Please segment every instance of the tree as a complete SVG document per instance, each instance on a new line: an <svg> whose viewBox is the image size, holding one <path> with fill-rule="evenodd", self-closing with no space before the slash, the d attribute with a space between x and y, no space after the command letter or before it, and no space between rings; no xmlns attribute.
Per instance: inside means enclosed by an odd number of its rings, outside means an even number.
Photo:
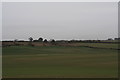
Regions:
<svg viewBox="0 0 120 80"><path fill-rule="evenodd" d="M16 38L14 41L14 45L17 45L18 40Z"/></svg>
<svg viewBox="0 0 120 80"><path fill-rule="evenodd" d="M55 41L56 40L52 39L50 41L52 45L56 45Z"/></svg>
<svg viewBox="0 0 120 80"><path fill-rule="evenodd" d="M46 38L44 41L46 44L48 42Z"/></svg>
<svg viewBox="0 0 120 80"><path fill-rule="evenodd" d="M31 36L29 39L29 45L32 46L34 46L32 44L33 38Z"/></svg>
<svg viewBox="0 0 120 80"><path fill-rule="evenodd" d="M38 40L40 42L44 41L42 40L44 39L40 37Z"/></svg>
<svg viewBox="0 0 120 80"><path fill-rule="evenodd" d="M53 39L52 38L51 43L55 43L55 40Z"/></svg>
<svg viewBox="0 0 120 80"><path fill-rule="evenodd" d="M32 42L33 40L32 36L31 38L30 36L29 41Z"/></svg>

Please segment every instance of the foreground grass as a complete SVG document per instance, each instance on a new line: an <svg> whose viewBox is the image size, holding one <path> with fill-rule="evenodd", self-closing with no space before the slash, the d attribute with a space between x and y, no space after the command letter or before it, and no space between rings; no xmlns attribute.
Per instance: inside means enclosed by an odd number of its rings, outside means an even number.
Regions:
<svg viewBox="0 0 120 80"><path fill-rule="evenodd" d="M60 46L62 47L57 46L47 47L39 47L19 46L15 46L11 47L4 47L3 50L3 77L10 78L10 77L15 78L36 78L44 78L42 77L51 78L56 78L54 77L61 78L83 78L98 77L96 78L102 77L106 78L109 77L109 78L113 77L117 77L117 50L101 49L95 49L83 47L66 47Z"/></svg>

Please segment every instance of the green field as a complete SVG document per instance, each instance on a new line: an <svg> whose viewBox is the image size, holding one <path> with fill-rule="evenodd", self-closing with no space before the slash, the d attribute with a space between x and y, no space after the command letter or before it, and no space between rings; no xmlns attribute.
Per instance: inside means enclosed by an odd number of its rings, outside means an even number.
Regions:
<svg viewBox="0 0 120 80"><path fill-rule="evenodd" d="M109 48L118 49L118 47L119 49L118 44L106 43L79 43L80 46L89 46L93 47L104 48L108 49Z"/></svg>
<svg viewBox="0 0 120 80"><path fill-rule="evenodd" d="M83 47L73 47L55 46L45 46L39 47L21 46L13 46L9 47L3 47L3 77L6 78L112 78L117 77L118 69L117 58L118 52L117 50L109 49L98 49Z"/></svg>

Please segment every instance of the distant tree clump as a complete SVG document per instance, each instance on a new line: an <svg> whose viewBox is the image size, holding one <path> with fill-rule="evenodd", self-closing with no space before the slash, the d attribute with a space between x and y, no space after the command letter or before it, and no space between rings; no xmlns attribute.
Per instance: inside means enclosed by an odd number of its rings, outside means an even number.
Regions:
<svg viewBox="0 0 120 80"><path fill-rule="evenodd" d="M46 38L43 42L47 43L48 42Z"/></svg>
<svg viewBox="0 0 120 80"><path fill-rule="evenodd" d="M14 45L17 45L18 39L15 39L14 41Z"/></svg>
<svg viewBox="0 0 120 80"><path fill-rule="evenodd" d="M50 40L51 43L55 43L55 40L53 39Z"/></svg>
<svg viewBox="0 0 120 80"><path fill-rule="evenodd" d="M43 38L40 37L38 40L39 42L43 42Z"/></svg>
<svg viewBox="0 0 120 80"><path fill-rule="evenodd" d="M38 40L33 40L33 42L38 42Z"/></svg>
<svg viewBox="0 0 120 80"><path fill-rule="evenodd" d="M108 40L114 40L112 38L108 38Z"/></svg>
<svg viewBox="0 0 120 80"><path fill-rule="evenodd" d="M52 45L56 45L56 41L53 39L51 39L50 42Z"/></svg>

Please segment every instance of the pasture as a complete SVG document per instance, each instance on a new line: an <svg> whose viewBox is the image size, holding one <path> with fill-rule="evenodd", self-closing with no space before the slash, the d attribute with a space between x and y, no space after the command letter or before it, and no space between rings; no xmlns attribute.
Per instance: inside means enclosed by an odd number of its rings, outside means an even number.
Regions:
<svg viewBox="0 0 120 80"><path fill-rule="evenodd" d="M118 50L110 49L97 49L80 46L43 46L39 47L35 46L36 47L26 46L11 46L9 47L3 47L3 70L3 78L116 78L118 74L118 59L117 61ZM98 47L103 47L106 45L102 44ZM115 48L115 44L113 47L111 43L109 46L109 48L111 44L112 49L114 46ZM92 46L97 46L96 43ZM89 45L91 44L86 44ZM82 43L81 45L83 45Z"/></svg>

